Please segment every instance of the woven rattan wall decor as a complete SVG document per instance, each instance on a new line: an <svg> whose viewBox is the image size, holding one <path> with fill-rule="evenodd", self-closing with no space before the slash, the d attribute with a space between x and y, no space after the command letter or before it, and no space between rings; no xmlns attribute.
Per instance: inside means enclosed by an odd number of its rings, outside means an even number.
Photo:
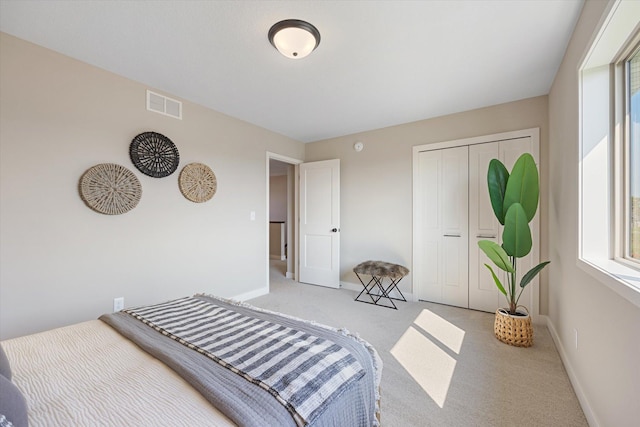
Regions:
<svg viewBox="0 0 640 427"><path fill-rule="evenodd" d="M173 142L164 135L154 132L145 132L136 136L132 141L130 145L130 157L136 168L146 175L157 178L165 177L171 174L177 169L179 162L179 153L177 148Z"/></svg>
<svg viewBox="0 0 640 427"><path fill-rule="evenodd" d="M102 214L113 215L123 214L136 207L141 198L142 191L140 182L136 176L128 169L120 165L109 163L104 163L93 166L82 175L79 185L79 189L81 197L86 204L92 209Z"/></svg>
<svg viewBox="0 0 640 427"><path fill-rule="evenodd" d="M184 197L193 202L199 203L207 201L213 197L217 190L217 180L213 171L206 165L199 163L190 163L181 170L179 177L179 187Z"/></svg>

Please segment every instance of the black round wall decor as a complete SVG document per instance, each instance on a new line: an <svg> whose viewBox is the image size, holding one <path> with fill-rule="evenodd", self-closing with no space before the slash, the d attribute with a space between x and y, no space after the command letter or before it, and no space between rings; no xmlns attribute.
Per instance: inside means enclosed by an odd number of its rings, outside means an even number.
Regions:
<svg viewBox="0 0 640 427"><path fill-rule="evenodd" d="M165 177L171 174L177 169L179 162L179 153L177 148L173 142L164 135L154 132L145 132L136 136L132 141L130 145L130 156L133 163L139 171L146 175L157 178Z"/></svg>

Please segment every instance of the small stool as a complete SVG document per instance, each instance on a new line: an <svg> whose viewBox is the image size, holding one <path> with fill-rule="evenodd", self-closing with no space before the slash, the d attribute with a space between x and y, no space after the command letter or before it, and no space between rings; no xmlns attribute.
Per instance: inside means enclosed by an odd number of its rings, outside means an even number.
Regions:
<svg viewBox="0 0 640 427"><path fill-rule="evenodd" d="M396 264L379 261L367 261L357 265L353 270L356 275L362 284L364 288L356 297L355 301L377 305L398 310L393 300L406 301L404 296L398 287L398 285L402 278L410 272L406 267ZM361 274L366 275L371 275L371 278L366 285L360 276ZM395 288L402 298L394 298L389 295ZM390 283L385 287L383 283L385 277L390 279ZM371 301L360 299L363 294L367 294ZM390 302L391 306L380 303L381 300ZM372 292L375 288L377 292Z"/></svg>

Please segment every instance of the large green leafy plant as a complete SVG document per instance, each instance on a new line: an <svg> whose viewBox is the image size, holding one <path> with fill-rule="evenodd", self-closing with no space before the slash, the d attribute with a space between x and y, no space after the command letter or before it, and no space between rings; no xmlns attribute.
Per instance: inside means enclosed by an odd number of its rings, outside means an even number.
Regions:
<svg viewBox="0 0 640 427"><path fill-rule="evenodd" d="M490 163L487 176L489 193L492 207L495 215L499 222L504 226L502 236L502 246L490 240L482 240L478 242L479 247L493 262L500 269L506 272L507 282L505 287L489 264L484 264L490 271L494 281L499 290L507 298L509 305L509 313L515 315L519 299L524 289L550 261L545 261L534 267L522 276L518 285L517 260L529 254L532 247L532 238L529 224L537 210L539 195L539 175L534 159L530 154L526 153L518 158L510 175L502 162L497 159L492 159Z"/></svg>

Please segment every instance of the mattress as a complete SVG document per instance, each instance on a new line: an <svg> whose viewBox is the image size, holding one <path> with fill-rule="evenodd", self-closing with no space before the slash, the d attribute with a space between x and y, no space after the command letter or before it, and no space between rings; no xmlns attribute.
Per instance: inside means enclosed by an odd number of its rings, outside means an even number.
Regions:
<svg viewBox="0 0 640 427"><path fill-rule="evenodd" d="M41 426L106 425L133 426L184 425L231 426L235 425L174 371L136 346L100 320L93 320L66 327L1 342L12 366L13 381L25 395L29 411L29 424L34 427Z"/></svg>

